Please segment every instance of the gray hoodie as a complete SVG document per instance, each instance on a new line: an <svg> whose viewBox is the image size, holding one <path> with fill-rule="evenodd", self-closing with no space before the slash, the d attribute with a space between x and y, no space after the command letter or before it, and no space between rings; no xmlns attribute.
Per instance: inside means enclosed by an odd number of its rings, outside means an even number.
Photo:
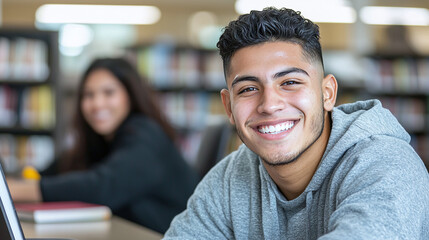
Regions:
<svg viewBox="0 0 429 240"><path fill-rule="evenodd" d="M200 183L188 203L187 210L176 216L166 234L164 239L318 239L322 240L333 239L414 239L429 240L429 176L424 164L409 144L410 137L389 111L382 108L378 99L339 106L332 111L332 129L327 148L316 172L304 192L298 198L288 201L281 193L263 166L259 157L243 145L236 151L229 155L210 171Z"/></svg>

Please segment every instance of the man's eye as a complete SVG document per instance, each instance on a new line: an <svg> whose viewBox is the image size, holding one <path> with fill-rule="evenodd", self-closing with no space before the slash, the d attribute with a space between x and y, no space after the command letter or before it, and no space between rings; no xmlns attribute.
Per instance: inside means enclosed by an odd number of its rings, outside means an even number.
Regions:
<svg viewBox="0 0 429 240"><path fill-rule="evenodd" d="M249 87L247 88L246 88L240 91L239 94L248 92L258 90L254 87Z"/></svg>
<svg viewBox="0 0 429 240"><path fill-rule="evenodd" d="M297 84L297 82L292 80L288 80L290 81L286 81L281 85L292 85Z"/></svg>

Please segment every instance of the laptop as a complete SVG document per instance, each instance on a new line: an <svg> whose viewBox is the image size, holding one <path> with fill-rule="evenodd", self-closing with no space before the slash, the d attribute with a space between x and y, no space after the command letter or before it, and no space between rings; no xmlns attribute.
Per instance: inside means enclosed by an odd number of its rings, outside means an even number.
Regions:
<svg viewBox="0 0 429 240"><path fill-rule="evenodd" d="M1 174L0 179L0 207L1 211L0 216L0 240L30 240L32 239L26 239L24 235L18 218L15 209L8 187L4 173L0 162L0 170ZM47 238L43 239L39 238L36 240L47 240ZM53 238L49 238L49 240L57 240Z"/></svg>

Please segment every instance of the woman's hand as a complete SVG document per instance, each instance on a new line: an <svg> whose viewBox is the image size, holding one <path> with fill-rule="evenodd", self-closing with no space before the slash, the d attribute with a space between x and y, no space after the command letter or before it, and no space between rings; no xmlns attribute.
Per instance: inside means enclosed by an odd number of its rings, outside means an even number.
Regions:
<svg viewBox="0 0 429 240"><path fill-rule="evenodd" d="M6 180L8 184L11 195L14 202L37 202L42 201L40 186L39 180L18 179L7 177Z"/></svg>

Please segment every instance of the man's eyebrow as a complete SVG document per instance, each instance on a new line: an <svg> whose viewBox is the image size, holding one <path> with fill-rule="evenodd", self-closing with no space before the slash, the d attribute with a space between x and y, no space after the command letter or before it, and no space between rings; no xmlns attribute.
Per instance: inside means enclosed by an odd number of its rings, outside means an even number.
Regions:
<svg viewBox="0 0 429 240"><path fill-rule="evenodd" d="M234 78L234 80L232 82L231 87L232 87L236 84L243 81L250 81L257 82L260 80L257 77L245 75L246 76L241 76Z"/></svg>
<svg viewBox="0 0 429 240"><path fill-rule="evenodd" d="M293 67L282 71L278 72L273 75L274 78L278 78L286 75L292 73L301 73L306 75L309 76L308 72L300 68ZM244 81L248 81L259 82L259 80L257 77L253 76L246 75L244 76L240 76L235 78L232 82L231 87L232 87L238 83Z"/></svg>
<svg viewBox="0 0 429 240"><path fill-rule="evenodd" d="M301 73L306 75L309 76L308 72L300 68L292 67L294 68L289 68L283 71L278 72L273 75L273 78L277 78L282 77L288 74L293 73Z"/></svg>

